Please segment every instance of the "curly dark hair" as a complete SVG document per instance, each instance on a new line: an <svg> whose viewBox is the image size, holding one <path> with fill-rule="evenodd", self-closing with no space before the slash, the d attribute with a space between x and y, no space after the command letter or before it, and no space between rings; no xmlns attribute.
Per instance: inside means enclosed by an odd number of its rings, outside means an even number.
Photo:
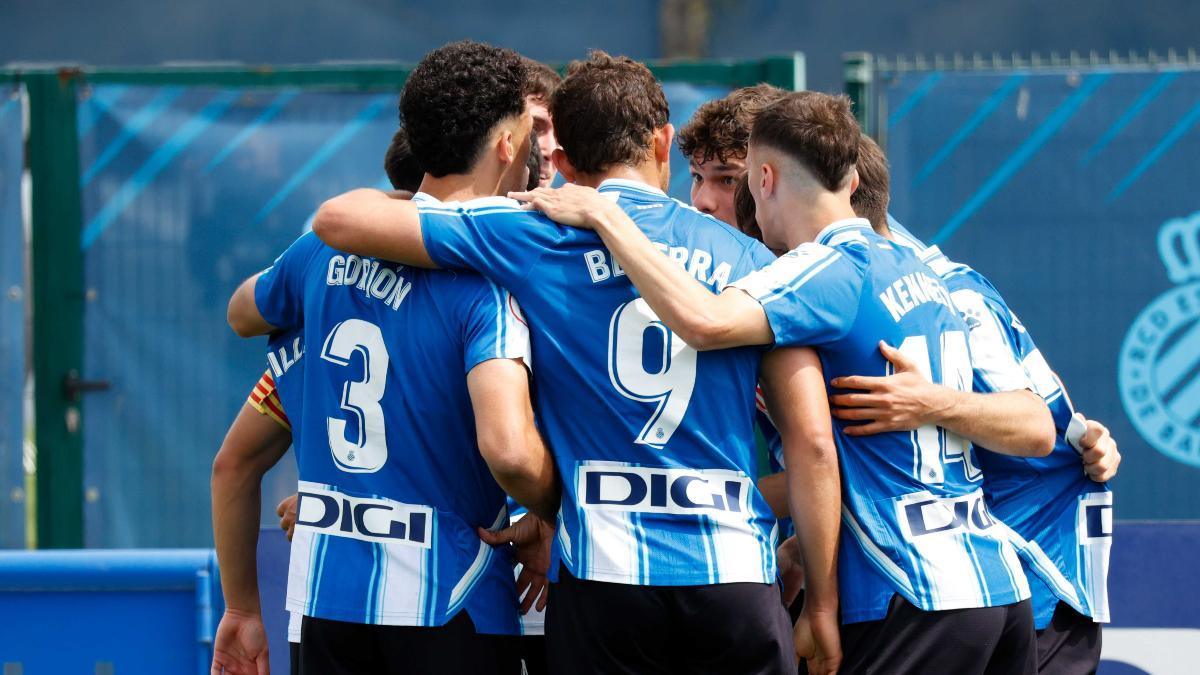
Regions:
<svg viewBox="0 0 1200 675"><path fill-rule="evenodd" d="M788 94L763 108L757 115L752 126L751 144L771 147L789 156L807 169L830 191L838 191L858 161L861 132L859 124L851 111L851 102L847 96L805 91Z"/></svg>
<svg viewBox="0 0 1200 675"><path fill-rule="evenodd" d="M412 153L405 129L402 127L396 131L385 155L384 164L385 171L394 189L417 193L423 178L424 171Z"/></svg>
<svg viewBox="0 0 1200 675"><path fill-rule="evenodd" d="M490 133L501 120L521 114L525 108L524 96L529 88L527 66L516 51L467 40L445 45L428 53L412 71L401 93L400 104L401 122L406 129L413 154L425 171L435 177L467 173L476 160Z"/></svg>
<svg viewBox="0 0 1200 675"><path fill-rule="evenodd" d="M603 51L593 50L586 60L571 63L567 75L553 96L550 107L556 138L574 169L585 174L597 174L617 165L637 165L651 154L652 133L669 123L669 109L662 87L645 65L624 56L613 57Z"/></svg>
<svg viewBox="0 0 1200 675"><path fill-rule="evenodd" d="M736 89L723 98L707 102L701 105L692 117L681 129L678 135L678 145L684 156L700 165L715 158L722 163L731 158L741 159L745 157L754 116L761 108L785 95L787 91L769 84L760 84L755 86Z"/></svg>
<svg viewBox="0 0 1200 675"><path fill-rule="evenodd" d="M858 216L869 220L876 231L887 232L887 212L890 196L890 176L888 163L882 148L871 138L863 133L860 139L858 159L856 165L860 182L858 187L851 196L851 206Z"/></svg>

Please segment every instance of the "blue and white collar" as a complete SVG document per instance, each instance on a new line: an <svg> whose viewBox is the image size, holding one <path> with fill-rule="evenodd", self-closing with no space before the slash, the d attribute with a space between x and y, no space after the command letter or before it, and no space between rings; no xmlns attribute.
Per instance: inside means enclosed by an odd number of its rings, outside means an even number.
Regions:
<svg viewBox="0 0 1200 675"><path fill-rule="evenodd" d="M622 192L636 192L667 199L668 195L660 189L646 183L627 179L614 178L604 179L597 189L602 192L605 191L618 190Z"/></svg>
<svg viewBox="0 0 1200 675"><path fill-rule="evenodd" d="M824 245L831 245L830 242L836 237L841 234L855 232L862 230L873 232L870 222L866 219L862 218L846 218L834 222L824 228L817 236L815 242Z"/></svg>

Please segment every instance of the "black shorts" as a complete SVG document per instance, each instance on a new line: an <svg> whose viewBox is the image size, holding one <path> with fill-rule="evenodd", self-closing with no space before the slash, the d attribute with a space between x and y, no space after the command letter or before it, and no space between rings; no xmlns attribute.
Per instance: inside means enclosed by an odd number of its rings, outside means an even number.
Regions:
<svg viewBox="0 0 1200 675"><path fill-rule="evenodd" d="M1037 653L1031 606L1028 600L1006 606L927 612L914 606L897 594L892 600L886 617L881 620L842 625L841 631L843 660L839 673L850 675L857 673L887 673L891 675L934 673L953 673L957 675L1035 675L1037 671Z"/></svg>
<svg viewBox="0 0 1200 675"><path fill-rule="evenodd" d="M649 675L679 673L792 674L796 672L791 627L777 584L735 583L704 586L640 586L575 579L562 567L558 583L551 584L546 623L549 672L556 674L584 675L590 673Z"/></svg>
<svg viewBox="0 0 1200 675"><path fill-rule="evenodd" d="M301 675L388 675L437 673L459 675L520 675L520 664L515 645L515 637L479 634L464 610L442 627L384 626L352 623L305 617L302 624L299 671Z"/></svg>
<svg viewBox="0 0 1200 675"><path fill-rule="evenodd" d="M1100 662L1102 638L1101 624L1094 622L1091 618L1081 614L1065 603L1059 602L1056 608L1050 624L1046 629L1037 631L1038 671L1041 675L1082 675L1095 673Z"/></svg>
<svg viewBox="0 0 1200 675"><path fill-rule="evenodd" d="M517 642L520 658L525 668L525 675L548 675L549 671L547 666L546 639L541 635L527 635L519 637Z"/></svg>

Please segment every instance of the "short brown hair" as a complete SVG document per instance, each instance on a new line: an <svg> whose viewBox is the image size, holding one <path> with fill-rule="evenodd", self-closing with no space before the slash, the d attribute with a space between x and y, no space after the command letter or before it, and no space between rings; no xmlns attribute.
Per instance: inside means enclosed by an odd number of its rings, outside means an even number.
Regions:
<svg viewBox="0 0 1200 675"><path fill-rule="evenodd" d="M669 108L661 86L646 66L627 57L613 57L599 50L590 52L587 60L572 62L567 75L551 99L550 112L554 121L556 138L575 170L587 174L596 174L616 165L634 166L645 160L651 151L653 132L669 123Z"/></svg>
<svg viewBox="0 0 1200 675"><path fill-rule="evenodd" d="M678 136L679 147L685 157L699 164L715 159L723 163L731 158L741 159L745 157L754 116L762 107L786 94L786 90L767 84L761 84L750 87L744 87L735 90L723 98L707 102L700 106L692 117L681 129Z"/></svg>
<svg viewBox="0 0 1200 675"><path fill-rule="evenodd" d="M889 202L890 178L888 163L881 146L864 133L860 138L858 159L856 164L859 178L859 186L851 196L851 205L857 215L870 221L875 231L887 231L887 211Z"/></svg>
<svg viewBox="0 0 1200 675"><path fill-rule="evenodd" d="M561 83L562 78L557 71L545 64L526 57L522 57L528 73L528 80L525 91L525 95L531 97L545 105L549 104L555 92Z"/></svg>
<svg viewBox="0 0 1200 675"><path fill-rule="evenodd" d="M831 191L838 190L858 160L861 131L858 123L851 111L851 101L845 96L806 91L790 93L763 108L756 117L752 127L751 143L771 147L788 155L810 171L824 187Z"/></svg>
<svg viewBox="0 0 1200 675"><path fill-rule="evenodd" d="M749 187L748 173L740 179L736 188L734 198L735 218L738 229L745 234L762 242L762 234L756 218L756 205Z"/></svg>

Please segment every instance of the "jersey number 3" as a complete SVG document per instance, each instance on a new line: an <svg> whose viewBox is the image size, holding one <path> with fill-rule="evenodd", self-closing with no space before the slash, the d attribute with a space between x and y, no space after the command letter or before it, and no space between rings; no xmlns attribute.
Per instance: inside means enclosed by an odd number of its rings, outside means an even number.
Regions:
<svg viewBox="0 0 1200 675"><path fill-rule="evenodd" d="M352 440L346 437L347 421L341 418L327 417L328 443L337 468L347 472L366 473L378 471L386 463L388 452L384 416L380 402L383 396L390 359L379 326L356 318L336 324L325 340L321 355L322 359L343 366L348 366L355 351L363 354L364 376L361 381L349 381L344 384L341 400L341 409L357 420L357 438Z"/></svg>
<svg viewBox="0 0 1200 675"><path fill-rule="evenodd" d="M609 337L609 373L612 384L623 396L637 401L657 403L656 409L634 441L638 444L661 447L667 443L680 425L690 403L696 381L697 353L664 325L644 300L639 299L620 305L612 316Z"/></svg>

